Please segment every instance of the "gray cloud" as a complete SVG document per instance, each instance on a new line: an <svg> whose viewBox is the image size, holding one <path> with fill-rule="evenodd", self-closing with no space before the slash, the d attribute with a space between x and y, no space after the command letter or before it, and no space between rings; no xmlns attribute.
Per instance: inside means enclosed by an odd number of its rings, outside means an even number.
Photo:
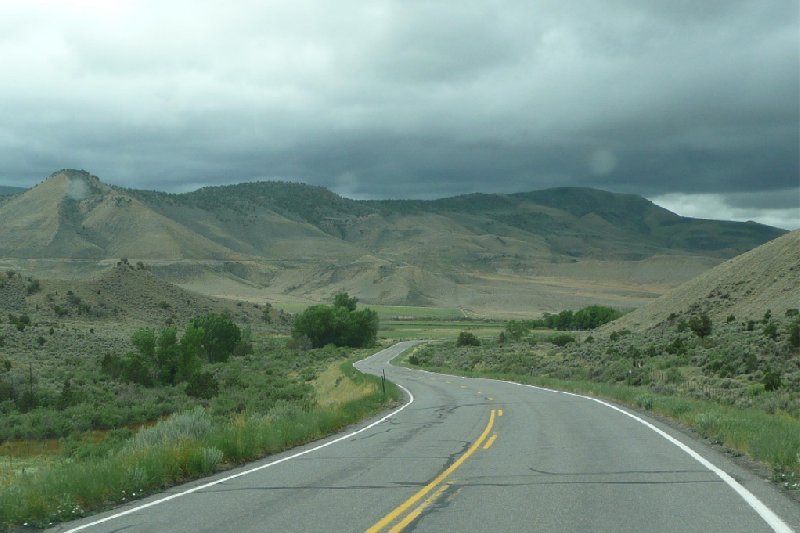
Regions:
<svg viewBox="0 0 800 533"><path fill-rule="evenodd" d="M783 191L798 188L800 129L798 6L793 0L723 0L665 2L652 0L495 2L394 1L288 2L241 1L234 8L214 2L132 0L109 3L96 0L14 0L6 2L0 24L0 65L6 81L0 88L0 182L29 186L60 167L86 168L112 184L179 191L199 185L275 177L316 183L355 197L433 197L474 191L507 192L561 185L591 186L658 197L669 195L722 195L729 206L756 214L787 207Z"/></svg>

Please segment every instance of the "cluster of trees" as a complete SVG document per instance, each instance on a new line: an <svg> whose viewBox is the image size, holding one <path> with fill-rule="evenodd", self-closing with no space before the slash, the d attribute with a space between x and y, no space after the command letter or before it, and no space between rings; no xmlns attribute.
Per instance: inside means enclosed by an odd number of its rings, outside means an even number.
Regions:
<svg viewBox="0 0 800 533"><path fill-rule="evenodd" d="M317 348L332 344L336 346L359 347L365 347L373 345L377 337L379 322L377 313L367 307L356 311L357 299L344 292L336 295L333 306L325 305L317 305L309 307L296 317L292 331L293 338L301 342L307 340L311 346Z"/></svg>
<svg viewBox="0 0 800 533"><path fill-rule="evenodd" d="M187 394L199 397L211 397L217 394L218 387L211 373L202 371L204 362L226 362L233 353L245 353L250 349L248 340L243 341L241 329L225 315L211 313L192 320L178 340L178 330L174 327L164 328L159 332L149 329L142 329L135 332L131 340L137 350L122 357L109 354L101 361L102 370L113 377L149 386L159 385L174 385L181 382L188 382Z"/></svg>
<svg viewBox="0 0 800 533"><path fill-rule="evenodd" d="M592 305L581 309L575 312L571 310L566 310L554 315L545 313L542 319L534 322L541 322L543 326L551 329L562 330L591 330L619 318L622 314L620 311L606 306Z"/></svg>
<svg viewBox="0 0 800 533"><path fill-rule="evenodd" d="M564 331L569 330L591 330L619 318L623 314L619 311L605 306L593 305L581 309L577 311L565 310L557 314L545 313L541 319L519 321L513 320L508 322L505 329L506 335L513 340L519 340L533 329L542 328Z"/></svg>

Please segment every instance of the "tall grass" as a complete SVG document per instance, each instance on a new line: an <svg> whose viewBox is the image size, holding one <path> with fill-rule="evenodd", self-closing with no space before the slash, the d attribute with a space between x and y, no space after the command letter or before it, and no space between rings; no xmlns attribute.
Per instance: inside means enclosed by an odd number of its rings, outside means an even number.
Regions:
<svg viewBox="0 0 800 533"><path fill-rule="evenodd" d="M71 519L163 489L171 485L213 473L222 468L265 456L320 438L398 402L403 395L395 385L387 383L386 395L381 389L378 378L362 374L352 367L352 360L340 365L343 376L359 385L368 384L362 397L340 404L305 409L292 402L280 402L265 414L241 414L231 419L212 418L202 407L176 414L152 427L143 429L116 451L100 459L64 461L31 473L16 475L11 483L0 486L0 530L22 525L45 527L53 523Z"/></svg>

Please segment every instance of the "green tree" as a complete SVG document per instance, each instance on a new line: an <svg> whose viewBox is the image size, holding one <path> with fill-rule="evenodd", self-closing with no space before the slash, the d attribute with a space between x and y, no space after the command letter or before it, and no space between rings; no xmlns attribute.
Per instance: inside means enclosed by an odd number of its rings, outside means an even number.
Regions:
<svg viewBox="0 0 800 533"><path fill-rule="evenodd" d="M336 294L334 298L334 308L342 308L346 309L350 311L355 311L357 305L358 299L355 297L350 297L347 292L341 292Z"/></svg>
<svg viewBox="0 0 800 533"><path fill-rule="evenodd" d="M294 339L299 340L305 337L310 341L313 347L322 347L330 343L338 346L363 347L372 345L376 341L379 322L377 313L370 309L352 310L347 306L332 307L325 305L318 305L309 307L296 318L291 332Z"/></svg>
<svg viewBox="0 0 800 533"><path fill-rule="evenodd" d="M145 358L149 361L155 362L156 339L155 332L150 329L141 329L134 332L131 340L134 345Z"/></svg>
<svg viewBox="0 0 800 533"><path fill-rule="evenodd" d="M211 313L191 320L190 325L203 330L203 335L202 346L207 358L209 362L226 362L241 339L241 331L237 325L228 317L222 314Z"/></svg>
<svg viewBox="0 0 800 533"><path fill-rule="evenodd" d="M365 347L373 345L377 338L377 334L379 326L379 318L377 312L369 308L365 308L356 311L352 311L347 318L347 335L342 345L354 347Z"/></svg>
<svg viewBox="0 0 800 533"><path fill-rule="evenodd" d="M325 305L315 305L307 308L296 317L292 331L292 335L295 339L299 339L304 336L309 339L313 347L320 347L330 344L335 344L341 333L343 327L338 318L335 308Z"/></svg>
<svg viewBox="0 0 800 533"><path fill-rule="evenodd" d="M152 387L155 383L153 376L152 366L153 362L147 359L140 353L131 352L127 354L121 363L121 376L124 380L140 384L147 387Z"/></svg>
<svg viewBox="0 0 800 533"><path fill-rule="evenodd" d="M64 382L60 393L56 401L56 406L58 410L63 410L70 406L74 404L76 400L75 393L72 387L71 381L68 377Z"/></svg>
<svg viewBox="0 0 800 533"><path fill-rule="evenodd" d="M205 333L203 329L189 323L180 341L179 350L180 353L178 362L176 382L187 381L201 369L202 363L200 356L202 349L202 345Z"/></svg>
<svg viewBox="0 0 800 533"><path fill-rule="evenodd" d="M571 329L580 330L588 330L593 329L612 321L620 317L622 313L612 308L604 306L595 305L584 308L574 313L572 320Z"/></svg>
<svg viewBox="0 0 800 533"><path fill-rule="evenodd" d="M160 382L166 384L174 384L177 382L179 361L181 357L181 351L177 339L177 328L165 328L160 333L157 339L156 348L156 360L157 370Z"/></svg>

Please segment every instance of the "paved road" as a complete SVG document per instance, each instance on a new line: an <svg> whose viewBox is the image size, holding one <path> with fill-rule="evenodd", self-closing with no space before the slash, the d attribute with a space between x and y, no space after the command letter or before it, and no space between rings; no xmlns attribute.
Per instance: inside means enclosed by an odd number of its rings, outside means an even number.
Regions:
<svg viewBox="0 0 800 533"><path fill-rule="evenodd" d="M793 531L800 525L800 506L713 450L655 422L651 423L733 476L732 486L655 430L612 406L582 397L491 380L451 377L389 366L387 362L410 344L402 343L357 364L360 369L377 374L385 369L388 378L411 391L414 402L379 423L364 424L356 435L340 436L283 454L213 478L186 485L102 515L58 527L53 531L65 531L122 513L129 513L88 527L84 531L168 531L172 532L271 531L281 532L338 531L466 531L727 532ZM763 505L762 516L744 499L753 496L753 506ZM744 497L733 489L742 486Z"/></svg>

